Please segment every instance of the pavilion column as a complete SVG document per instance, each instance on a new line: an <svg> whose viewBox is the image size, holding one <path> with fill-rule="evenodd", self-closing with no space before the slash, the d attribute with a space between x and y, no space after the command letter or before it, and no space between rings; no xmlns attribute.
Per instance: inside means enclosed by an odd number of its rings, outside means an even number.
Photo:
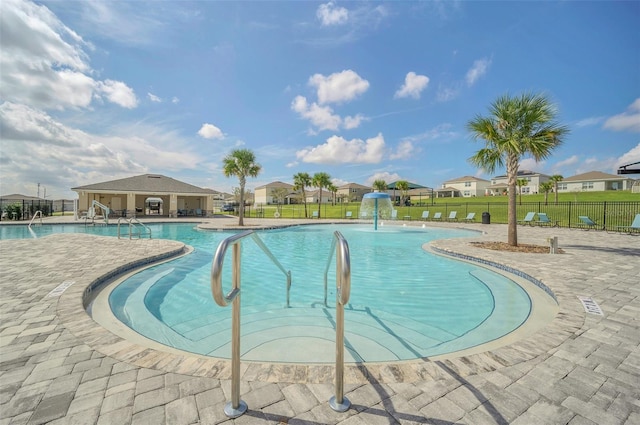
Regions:
<svg viewBox="0 0 640 425"><path fill-rule="evenodd" d="M214 208L213 195L208 195L204 198L205 200L205 204L204 209L206 212L206 216L213 216L214 212Z"/></svg>
<svg viewBox="0 0 640 425"><path fill-rule="evenodd" d="M176 217L178 216L177 211L177 194L173 193L170 194L169 209L169 217Z"/></svg>
<svg viewBox="0 0 640 425"><path fill-rule="evenodd" d="M136 198L135 193L130 192L126 194L126 203L127 217L134 216L136 215Z"/></svg>

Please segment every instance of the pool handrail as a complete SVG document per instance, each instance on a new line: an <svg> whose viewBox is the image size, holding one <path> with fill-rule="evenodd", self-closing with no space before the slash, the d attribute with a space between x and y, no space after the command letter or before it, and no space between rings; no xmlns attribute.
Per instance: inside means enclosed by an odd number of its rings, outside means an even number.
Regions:
<svg viewBox="0 0 640 425"><path fill-rule="evenodd" d="M119 217L117 223L117 236L119 240L121 237L121 233L120 229L121 221L124 220L128 223L128 232L129 238L131 241L133 233L133 229L135 229L135 225L137 224L143 227L147 231L149 235L149 239L152 239L152 232L150 228L143 223L139 221L135 216L127 220L125 217ZM137 232L138 239L142 234L142 232Z"/></svg>
<svg viewBox="0 0 640 425"><path fill-rule="evenodd" d="M231 371L231 401L225 405L224 412L227 417L234 418L239 417L247 411L248 407L246 403L240 399L240 300L239 296L241 283L240 273L241 269L241 240L250 236L253 240L274 263L287 276L286 299L287 307L289 307L289 295L291 283L291 271L286 271L282 265L254 231L249 230L231 236L220 242L212 260L211 279L211 287L213 298L219 306L224 307L232 302L232 321L231 358L232 362ZM225 296L222 287L222 275L224 259L227 251L230 246L232 247L232 290Z"/></svg>
<svg viewBox="0 0 640 425"><path fill-rule="evenodd" d="M37 238L37 236L33 230L31 228L32 225L37 216L38 217L40 218L40 223L38 224L42 225L42 212L41 210L37 210L34 214L28 226L28 229L31 234L34 238Z"/></svg>
<svg viewBox="0 0 640 425"><path fill-rule="evenodd" d="M324 276L324 297L325 307L327 304L327 284L329 267L334 253L336 251L336 352L335 395L329 399L329 405L334 411L341 412L347 411L350 407L351 403L344 395L344 305L349 303L351 282L350 257L349 248L347 241L339 231L335 231L328 258Z"/></svg>

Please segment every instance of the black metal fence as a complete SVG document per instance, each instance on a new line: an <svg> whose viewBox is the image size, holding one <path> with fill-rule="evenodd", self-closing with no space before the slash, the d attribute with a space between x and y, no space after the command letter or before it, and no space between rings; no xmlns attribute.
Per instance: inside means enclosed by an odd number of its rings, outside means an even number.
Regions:
<svg viewBox="0 0 640 425"><path fill-rule="evenodd" d="M38 210L42 211L43 216L50 216L54 211L54 201L41 199L37 200L8 199L2 198L0 201L0 220L29 220Z"/></svg>

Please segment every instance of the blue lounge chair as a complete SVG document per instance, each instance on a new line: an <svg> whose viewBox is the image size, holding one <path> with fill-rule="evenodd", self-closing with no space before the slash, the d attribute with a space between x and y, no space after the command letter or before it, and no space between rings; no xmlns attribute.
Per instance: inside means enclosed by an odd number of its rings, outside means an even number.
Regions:
<svg viewBox="0 0 640 425"><path fill-rule="evenodd" d="M433 220L441 220L442 218L442 213L440 212L436 212L433 217Z"/></svg>
<svg viewBox="0 0 640 425"><path fill-rule="evenodd" d="M345 218L349 218L349 219L353 218L353 214L352 211L347 211L346 214Z"/></svg>
<svg viewBox="0 0 640 425"><path fill-rule="evenodd" d="M319 214L317 210L313 211L312 212L312 218L319 218Z"/></svg>
<svg viewBox="0 0 640 425"><path fill-rule="evenodd" d="M558 225L558 221L555 221L555 222L550 219L549 218L546 213L537 213L539 219L535 222L536 224L545 226L547 225L555 227L559 226Z"/></svg>
<svg viewBox="0 0 640 425"><path fill-rule="evenodd" d="M579 225L581 227L586 227L586 230L593 229L594 229L599 225L589 217L587 216L580 216L578 217L581 222Z"/></svg>
<svg viewBox="0 0 640 425"><path fill-rule="evenodd" d="M391 220L397 220L397 215L398 211L395 209L393 209L392 212L391 216Z"/></svg>
<svg viewBox="0 0 640 425"><path fill-rule="evenodd" d="M631 225L629 226L617 226L613 229L620 232L630 233L628 234L639 233L640 235L640 213L636 214L634 219Z"/></svg>
<svg viewBox="0 0 640 425"><path fill-rule="evenodd" d="M518 223L531 225L533 224L533 220L535 216L536 213L534 212L528 212L524 218L523 220L518 220Z"/></svg>
<svg viewBox="0 0 640 425"><path fill-rule="evenodd" d="M421 219L425 221L429 219L429 211L427 210L423 211L422 214Z"/></svg>
<svg viewBox="0 0 640 425"><path fill-rule="evenodd" d="M447 219L447 221L457 221L457 211L451 211Z"/></svg>
<svg viewBox="0 0 640 425"><path fill-rule="evenodd" d="M465 222L471 222L475 221L475 212L470 212L472 213L468 213L467 215L464 219Z"/></svg>

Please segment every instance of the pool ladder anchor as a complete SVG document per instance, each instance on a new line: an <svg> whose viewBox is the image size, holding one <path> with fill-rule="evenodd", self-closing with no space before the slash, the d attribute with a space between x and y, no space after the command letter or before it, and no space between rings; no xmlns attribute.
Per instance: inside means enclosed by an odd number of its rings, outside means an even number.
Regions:
<svg viewBox="0 0 640 425"><path fill-rule="evenodd" d="M229 237L220 242L212 260L211 279L211 288L213 297L217 304L222 307L232 304L232 335L231 400L224 405L224 414L230 418L236 418L242 415L248 410L248 405L240 397L240 332L241 240L249 236L287 277L286 292L286 305L289 306L289 295L291 283L291 273L285 269L252 229ZM349 248L346 239L336 230L328 260L329 264L336 251L336 365L335 394L329 401L330 408L338 412L346 412L350 407L351 403L344 395L344 305L349 302L351 280ZM232 289L228 294L224 294L222 288L222 272L225 255L231 246L232 252Z"/></svg>

